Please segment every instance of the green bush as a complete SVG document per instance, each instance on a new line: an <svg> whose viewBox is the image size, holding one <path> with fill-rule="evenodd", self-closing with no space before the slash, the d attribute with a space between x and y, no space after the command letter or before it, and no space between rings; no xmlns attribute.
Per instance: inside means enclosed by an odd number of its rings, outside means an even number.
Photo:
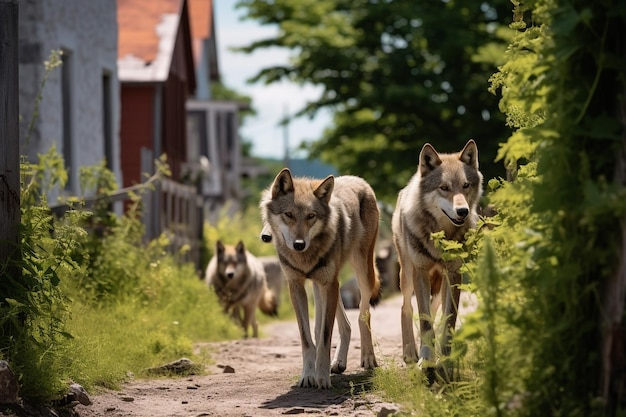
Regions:
<svg viewBox="0 0 626 417"><path fill-rule="evenodd" d="M176 256L164 251L169 243L164 236L147 243L142 242L143 230L134 205L125 216L118 218L98 209L87 210L78 198L70 199L69 209L58 219L52 215L45 197L52 188L62 184L66 175L59 155L52 149L35 164L23 164L23 174L21 243L22 261L17 267L22 271L21 278L4 274L0 284L3 296L0 302L0 356L8 361L19 377L22 397L31 401L47 402L62 395L71 379L90 390L100 387L117 387L132 374L142 375L146 368L186 356L204 363L211 360L206 352L195 352L193 342L222 340L240 336L240 330L229 318L223 315L215 296L198 278L192 264L178 264ZM81 170L81 185L98 184L98 191L105 195L108 187L115 188L111 175L102 166Z"/></svg>
<svg viewBox="0 0 626 417"><path fill-rule="evenodd" d="M508 49L506 62L492 78L492 90L502 92L500 105L515 132L501 148L499 158L505 161L514 182L489 180L487 199L498 209L497 227L487 233L471 280L480 297L479 310L468 317L454 340L473 349L478 354L462 356L463 367L475 370L476 376L447 385L434 393L419 385L419 378L410 378L410 371L400 371L400 376L380 372L381 389L386 379L394 384L412 384L418 394L408 396L408 409L423 410L428 415L439 415L437 404L449 415L542 416L624 416L623 375L616 372L605 375L613 391L603 392L602 380L605 325L624 327L623 321L609 322L602 301L617 275L618 256L623 244L621 233L626 212L625 180L615 173L615 166L625 159L623 148L624 128L617 109L624 109L624 96L614 92L624 90L624 68L615 64L623 61L623 45L612 41L623 36L626 10L604 2L533 0L522 3L515 1L512 27L518 30Z"/></svg>

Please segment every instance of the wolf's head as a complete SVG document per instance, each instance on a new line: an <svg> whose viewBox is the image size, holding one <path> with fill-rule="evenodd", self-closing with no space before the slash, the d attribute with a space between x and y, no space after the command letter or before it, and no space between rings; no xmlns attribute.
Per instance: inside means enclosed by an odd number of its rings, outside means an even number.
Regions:
<svg viewBox="0 0 626 417"><path fill-rule="evenodd" d="M285 168L277 175L269 189L264 192L261 203L262 217L265 224L262 236L269 236L275 244L284 245L290 249L299 252L306 251L315 237L321 234L330 215L330 208L329 204L334 186L334 177L331 175L322 180L317 180L302 178L293 178L289 169Z"/></svg>
<svg viewBox="0 0 626 417"><path fill-rule="evenodd" d="M420 177L420 195L425 206L434 217L439 219L444 216L455 226L459 227L476 221L476 208L482 192L482 183L483 177L479 169L477 145L473 140L469 140L461 152L450 154L440 154L429 144L425 144L420 152L418 173Z"/></svg>
<svg viewBox="0 0 626 417"><path fill-rule="evenodd" d="M245 247L242 241L239 241L237 245L225 245L219 239L216 243L215 254L217 258L217 272L220 278L227 282L232 281L246 274L248 269L246 251Z"/></svg>

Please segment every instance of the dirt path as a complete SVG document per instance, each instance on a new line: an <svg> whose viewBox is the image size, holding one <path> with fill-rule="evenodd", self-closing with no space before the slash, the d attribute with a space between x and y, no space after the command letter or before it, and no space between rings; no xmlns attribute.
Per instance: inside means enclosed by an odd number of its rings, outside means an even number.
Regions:
<svg viewBox="0 0 626 417"><path fill-rule="evenodd" d="M263 328L262 332L265 336L261 338L210 344L215 364L208 369L209 375L177 379L140 380L129 383L119 392L108 392L91 396L93 406L80 406L76 409L81 417L105 416L110 417L220 416L229 417L304 414L354 417L359 416L386 416L399 409L398 405L385 402L374 393L369 392L368 373L359 367L360 355L360 345L358 327L358 310L348 310L348 316L352 325L352 335L348 360L348 368L344 374L330 376L334 389L326 390L295 388L301 371L302 361L297 325L295 321L273 323ZM401 298L397 296L384 301L372 311L372 329L379 366L401 361L400 306ZM223 372L227 366L234 369L234 373ZM333 343L338 339L336 325Z"/></svg>

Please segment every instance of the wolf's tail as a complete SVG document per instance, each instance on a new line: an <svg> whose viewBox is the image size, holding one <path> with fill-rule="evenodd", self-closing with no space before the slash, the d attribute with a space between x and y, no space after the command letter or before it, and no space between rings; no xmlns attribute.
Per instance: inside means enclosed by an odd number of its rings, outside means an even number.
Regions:
<svg viewBox="0 0 626 417"><path fill-rule="evenodd" d="M259 303L259 307L262 312L266 315L274 317L278 316L278 305L275 294L266 286L265 286L263 295Z"/></svg>
<svg viewBox="0 0 626 417"><path fill-rule="evenodd" d="M375 274L376 278L374 282L374 286L371 297L370 298L370 302L369 302L372 307L375 307L381 301L382 297L382 288L378 273Z"/></svg>

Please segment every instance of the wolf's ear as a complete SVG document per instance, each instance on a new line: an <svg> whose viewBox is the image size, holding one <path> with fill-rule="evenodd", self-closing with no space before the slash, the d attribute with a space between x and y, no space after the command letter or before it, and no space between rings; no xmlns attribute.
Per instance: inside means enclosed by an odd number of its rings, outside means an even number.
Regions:
<svg viewBox="0 0 626 417"><path fill-rule="evenodd" d="M222 240L217 240L216 245L216 254L220 255L224 253L225 249L224 244L220 241Z"/></svg>
<svg viewBox="0 0 626 417"><path fill-rule="evenodd" d="M331 196L334 186L334 175L330 175L325 179L324 179L322 183L315 189L314 194L318 199L322 200L327 204L330 200Z"/></svg>
<svg viewBox="0 0 626 417"><path fill-rule="evenodd" d="M442 162L437 152L431 144L426 143L423 147L420 153L419 158L419 170L422 176L426 175L438 167Z"/></svg>
<svg viewBox="0 0 626 417"><path fill-rule="evenodd" d="M236 251L239 253L245 253L245 246L243 242L243 241L240 240L237 244L236 247Z"/></svg>
<svg viewBox="0 0 626 417"><path fill-rule="evenodd" d="M461 152L459 158L460 160L478 170L479 167L477 146L474 140L470 139L465 146Z"/></svg>
<svg viewBox="0 0 626 417"><path fill-rule="evenodd" d="M285 195L293 192L294 190L293 181L290 170L287 168L283 168L275 178L271 188L272 200L280 195Z"/></svg>

